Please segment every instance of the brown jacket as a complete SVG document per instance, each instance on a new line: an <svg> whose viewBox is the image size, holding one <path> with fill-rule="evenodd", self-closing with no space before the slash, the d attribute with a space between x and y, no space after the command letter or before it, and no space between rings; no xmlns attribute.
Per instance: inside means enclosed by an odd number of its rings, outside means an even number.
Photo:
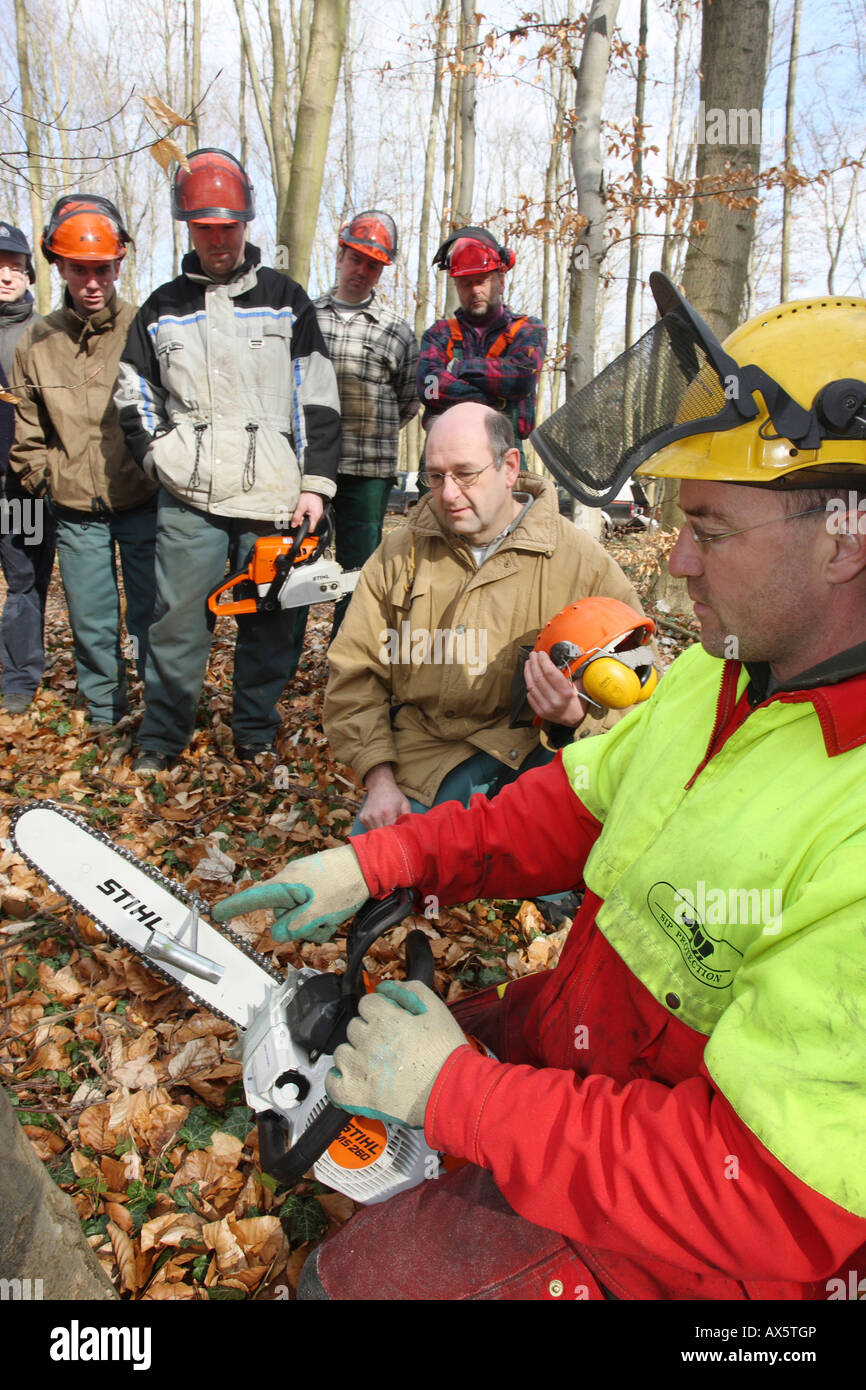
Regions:
<svg viewBox="0 0 866 1390"><path fill-rule="evenodd" d="M531 645L542 626L568 603L596 593L615 597L640 610L636 595L619 568L593 539L559 516L553 485L535 475L521 474L514 492L528 492L537 498L518 526L478 569L467 544L443 531L427 496L413 511L407 523L389 534L365 566L342 626L329 651L330 676L324 704L324 727L335 755L362 778L379 763L392 763L399 788L413 798L430 805L443 778L458 764L481 750L516 768L538 746L538 729L508 727L511 687L521 643ZM602 721L587 718L576 734L596 733L614 723L620 714L612 712Z"/></svg>
<svg viewBox="0 0 866 1390"><path fill-rule="evenodd" d="M16 432L9 463L27 490L38 495L46 489L53 503L81 512L129 510L146 502L158 489L158 484L148 479L128 453L113 398L120 358L136 308L115 295L103 309L84 319L72 307L67 293L64 306L33 325L16 349L12 384L30 387L16 407Z"/></svg>

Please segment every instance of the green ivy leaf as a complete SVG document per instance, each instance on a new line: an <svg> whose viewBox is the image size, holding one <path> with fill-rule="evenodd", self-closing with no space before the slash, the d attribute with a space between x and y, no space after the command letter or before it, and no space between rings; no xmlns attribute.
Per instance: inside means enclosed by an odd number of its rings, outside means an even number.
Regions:
<svg viewBox="0 0 866 1390"><path fill-rule="evenodd" d="M280 1218L292 1243L297 1244L304 1244L321 1238L327 1228L327 1217L319 1202L314 1197L290 1194L281 1207Z"/></svg>
<svg viewBox="0 0 866 1390"><path fill-rule="evenodd" d="M226 1118L219 1123L217 1127L221 1131L243 1140L254 1126L254 1111L246 1105L238 1105L227 1112Z"/></svg>
<svg viewBox="0 0 866 1390"><path fill-rule="evenodd" d="M214 1131L221 1127L221 1121L219 1117L211 1113L204 1105L192 1108L184 1125L178 1130L176 1138L181 1142L185 1143L189 1150L197 1150L209 1147Z"/></svg>

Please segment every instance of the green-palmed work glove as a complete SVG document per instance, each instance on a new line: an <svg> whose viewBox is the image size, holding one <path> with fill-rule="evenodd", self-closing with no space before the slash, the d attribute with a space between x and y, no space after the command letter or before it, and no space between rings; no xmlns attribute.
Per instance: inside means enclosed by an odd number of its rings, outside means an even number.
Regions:
<svg viewBox="0 0 866 1390"><path fill-rule="evenodd" d="M274 941L309 941L320 943L328 941L341 924L356 913L370 895L356 855L350 846L341 846L312 856L291 861L274 877L221 901L212 908L211 915L216 922L225 922L245 913L263 909L274 909L275 917L270 930Z"/></svg>
<svg viewBox="0 0 866 1390"><path fill-rule="evenodd" d="M326 1076L326 1089L332 1102L351 1113L423 1128L426 1107L435 1081L449 1055L468 1041L447 1007L432 990L417 982L386 981L360 1000L359 1015L348 1024L347 1041L334 1052L334 1067Z"/></svg>

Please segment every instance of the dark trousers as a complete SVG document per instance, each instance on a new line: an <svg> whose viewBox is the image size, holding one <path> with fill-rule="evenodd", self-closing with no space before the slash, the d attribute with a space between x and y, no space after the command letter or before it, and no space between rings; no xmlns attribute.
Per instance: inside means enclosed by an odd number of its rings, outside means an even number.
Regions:
<svg viewBox="0 0 866 1390"><path fill-rule="evenodd" d="M206 606L207 595L225 576L227 560L233 572L245 567L256 539L274 532L273 524L206 513L187 506L163 489L159 496L156 553L157 602L149 642L149 659L140 742L143 751L176 755L182 752L192 737L212 639L213 623ZM276 704L296 670L303 637L295 608L238 617L234 667L232 727L236 745L259 748L273 741L281 723Z"/></svg>

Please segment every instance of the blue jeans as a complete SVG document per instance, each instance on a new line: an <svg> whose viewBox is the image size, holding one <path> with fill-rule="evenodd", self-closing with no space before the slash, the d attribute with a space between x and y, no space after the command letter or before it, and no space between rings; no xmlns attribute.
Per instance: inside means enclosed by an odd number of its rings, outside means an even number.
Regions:
<svg viewBox="0 0 866 1390"><path fill-rule="evenodd" d="M162 488L159 497L156 551L157 601L149 642L149 660L140 743L143 751L177 755L188 745L194 732L196 711L204 680L213 631L213 619L206 607L207 594L225 578L227 561L235 572L245 566L257 537L274 533L273 523L214 515L189 507ZM295 673L303 639L296 636L298 617L295 609L238 617L234 667L232 726L236 744L256 748L272 742L281 722L276 702Z"/></svg>
<svg viewBox="0 0 866 1390"><path fill-rule="evenodd" d="M155 502L107 516L92 516L57 508L57 556L66 596L73 637L79 691L86 701L92 721L116 722L127 710L126 662L121 647L117 554L119 550L126 604L126 626L132 640L132 651L140 676L145 676L149 626L155 605L154 560L156 512Z"/></svg>
<svg viewBox="0 0 866 1390"><path fill-rule="evenodd" d="M47 504L42 500L34 499L22 489L16 475L10 471L2 480L4 505L0 519L0 561L7 588L7 595L0 623L0 688L3 694L33 694L41 682L44 668L44 613L55 555L55 525Z"/></svg>
<svg viewBox="0 0 866 1390"><path fill-rule="evenodd" d="M432 805L437 805L449 801L458 801L464 806L468 806L471 796L480 793L490 798L524 772L534 768L545 766L553 760L556 754L540 746L517 768L509 768L491 755L480 752L460 763L447 774L438 789ZM423 814L431 808L412 798L408 798L412 812ZM366 828L361 821L360 812L348 834L353 835L366 833Z"/></svg>

